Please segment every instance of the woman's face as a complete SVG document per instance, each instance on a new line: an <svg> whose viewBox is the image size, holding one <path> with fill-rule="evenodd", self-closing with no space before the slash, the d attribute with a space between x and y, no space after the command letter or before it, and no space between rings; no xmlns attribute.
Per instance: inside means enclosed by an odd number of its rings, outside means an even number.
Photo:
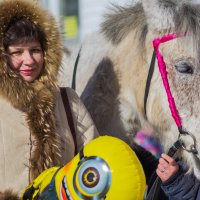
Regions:
<svg viewBox="0 0 200 200"><path fill-rule="evenodd" d="M44 62L44 56L40 43L35 41L30 41L32 42L28 42L21 44L14 44L9 46L6 53L9 55L8 58L8 64L14 72L22 77L25 81L30 82L31 82L38 78L43 68Z"/></svg>

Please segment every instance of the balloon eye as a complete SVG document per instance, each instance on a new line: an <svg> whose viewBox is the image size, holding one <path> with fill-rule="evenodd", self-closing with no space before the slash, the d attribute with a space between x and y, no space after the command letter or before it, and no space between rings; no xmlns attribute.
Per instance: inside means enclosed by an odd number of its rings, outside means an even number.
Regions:
<svg viewBox="0 0 200 200"><path fill-rule="evenodd" d="M105 161L99 157L92 156L88 158L87 158L81 162L76 170L74 175L73 182L74 188L77 194L83 199L91 198L94 197L98 199L105 197L108 190L109 190L111 183L111 172L109 167Z"/></svg>
<svg viewBox="0 0 200 200"><path fill-rule="evenodd" d="M85 186L90 188L96 186L98 184L100 176L98 171L97 169L93 167L90 167L86 169L83 173L82 177L82 181Z"/></svg>

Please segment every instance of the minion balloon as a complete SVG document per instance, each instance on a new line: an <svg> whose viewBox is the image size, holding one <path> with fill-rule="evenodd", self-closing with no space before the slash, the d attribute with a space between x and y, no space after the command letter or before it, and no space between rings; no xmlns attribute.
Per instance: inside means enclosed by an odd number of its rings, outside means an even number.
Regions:
<svg viewBox="0 0 200 200"><path fill-rule="evenodd" d="M35 200L79 200L83 199L90 200L104 200L102 199L111 200L140 200L144 199L145 187L146 189L145 176L142 167L136 155L130 147L123 141L117 138L109 136L101 136L89 143L84 147L80 153L75 156L72 160L63 167L54 167L46 170L35 179L32 184L28 186L22 196L22 200L34 199Z"/></svg>

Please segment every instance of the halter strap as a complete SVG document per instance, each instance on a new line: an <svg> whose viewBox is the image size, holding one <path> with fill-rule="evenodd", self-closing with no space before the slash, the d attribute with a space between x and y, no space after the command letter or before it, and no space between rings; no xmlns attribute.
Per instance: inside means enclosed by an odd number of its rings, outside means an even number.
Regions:
<svg viewBox="0 0 200 200"><path fill-rule="evenodd" d="M155 66L155 62L156 54L155 49L154 49L152 57L151 62L148 73L146 84L145 88L144 103L144 109L145 117L147 120L147 115L146 106L149 92L151 81L153 74Z"/></svg>
<svg viewBox="0 0 200 200"><path fill-rule="evenodd" d="M164 61L163 57L160 52L159 49L159 45L166 42L174 39L178 37L174 32L173 34L165 35L161 38L157 38L153 40L153 45L156 52L156 56L158 63L158 65L161 76L165 89L168 99L168 101L172 116L179 129L182 129L182 123L176 107L173 96L172 95L169 84L167 76L166 65Z"/></svg>
<svg viewBox="0 0 200 200"><path fill-rule="evenodd" d="M178 35L176 33L165 35L163 37L154 39L153 42L154 51L153 53L151 62L147 79L146 84L144 99L144 107L145 117L147 118L146 108L147 100L149 92L150 85L152 77L154 71L155 63L155 58L157 58L158 65L161 76L163 83L167 96L170 110L173 118L178 128L180 134L179 136L179 140L181 136L188 135L193 140L193 144L188 148L185 147L183 143L182 145L183 149L194 154L197 154L198 152L196 148L196 140L194 136L188 132L183 129L182 126L181 118L180 117L177 110L174 99L171 92L167 76L166 65L164 61L163 57L159 50L159 45L168 41L175 39L175 38L185 36L183 35Z"/></svg>
<svg viewBox="0 0 200 200"><path fill-rule="evenodd" d="M165 89L168 99L168 101L171 113L178 128L180 131L182 128L182 123L180 117L176 108L175 102L170 89L168 80L167 76L166 65L164 61L163 57L159 50L159 45L162 43L169 41L178 37L175 33L171 34L162 36L164 37L154 39L153 42L154 51L152 57L150 66L147 79L146 84L144 99L144 110L146 118L147 118L146 108L147 100L149 92L150 85L152 77L154 70L155 62L155 58L157 58L158 65L161 76Z"/></svg>

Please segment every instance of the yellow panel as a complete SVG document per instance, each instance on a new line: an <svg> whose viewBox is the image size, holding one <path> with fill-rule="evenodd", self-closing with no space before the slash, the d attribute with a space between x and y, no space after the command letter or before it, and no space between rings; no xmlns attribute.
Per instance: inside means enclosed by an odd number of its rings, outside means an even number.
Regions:
<svg viewBox="0 0 200 200"><path fill-rule="evenodd" d="M77 16L66 16L64 20L64 33L68 40L69 39L73 39L77 37L78 31L78 21Z"/></svg>

